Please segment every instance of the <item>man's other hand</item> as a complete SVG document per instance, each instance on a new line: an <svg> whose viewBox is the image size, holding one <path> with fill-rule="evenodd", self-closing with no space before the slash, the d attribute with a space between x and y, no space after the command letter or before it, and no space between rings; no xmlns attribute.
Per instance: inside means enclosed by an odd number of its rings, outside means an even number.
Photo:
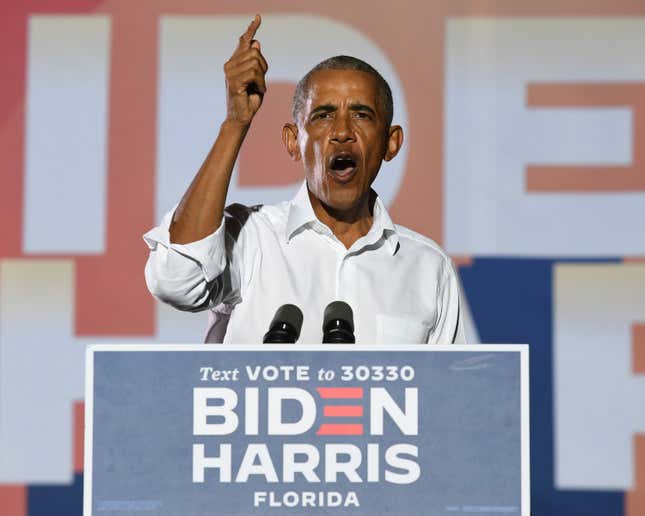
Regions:
<svg viewBox="0 0 645 516"><path fill-rule="evenodd" d="M224 68L227 90L227 120L244 125L250 124L253 117L260 107L266 90L265 75L268 68L267 63L260 50L260 43L254 39L255 34L261 23L261 15L256 15L246 30L240 37L238 46L229 60L225 63Z"/></svg>

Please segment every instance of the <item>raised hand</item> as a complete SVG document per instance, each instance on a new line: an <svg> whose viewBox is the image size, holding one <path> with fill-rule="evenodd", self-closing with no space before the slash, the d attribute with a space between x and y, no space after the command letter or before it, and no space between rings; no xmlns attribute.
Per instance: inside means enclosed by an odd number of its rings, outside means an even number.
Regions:
<svg viewBox="0 0 645 516"><path fill-rule="evenodd" d="M227 120L244 125L250 124L253 117L260 107L262 103L263 96L266 90L265 75L268 68L267 63L260 50L260 43L253 39L261 23L261 17L256 15L246 30L240 37L238 46L229 60L225 63L224 68L227 90Z"/></svg>
<svg viewBox="0 0 645 516"><path fill-rule="evenodd" d="M253 117L260 107L266 90L265 77L268 66L260 51L260 43L253 38L261 22L260 16L256 15L242 36L234 53L224 66L227 90L227 116L221 126L214 144L174 213L169 229L171 242L183 244L198 241L211 234L220 226L223 216L227 193L235 162Z"/></svg>

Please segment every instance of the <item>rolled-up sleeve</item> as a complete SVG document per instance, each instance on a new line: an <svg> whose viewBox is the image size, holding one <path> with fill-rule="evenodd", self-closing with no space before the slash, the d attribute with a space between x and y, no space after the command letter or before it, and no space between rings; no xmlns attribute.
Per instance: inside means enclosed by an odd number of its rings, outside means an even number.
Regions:
<svg viewBox="0 0 645 516"><path fill-rule="evenodd" d="M207 309L214 301L219 300L234 288L228 274L225 227L224 221L213 233L200 240L186 244L170 243L169 227L174 211L173 209L163 217L161 224L142 236L150 251L145 268L145 278L148 289L154 297L181 310L196 311ZM227 278L221 278L225 273Z"/></svg>

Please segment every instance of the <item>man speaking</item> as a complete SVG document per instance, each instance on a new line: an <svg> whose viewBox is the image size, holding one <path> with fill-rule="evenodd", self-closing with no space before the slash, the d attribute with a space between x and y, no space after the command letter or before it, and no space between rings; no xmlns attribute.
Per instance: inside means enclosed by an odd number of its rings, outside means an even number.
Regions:
<svg viewBox="0 0 645 516"><path fill-rule="evenodd" d="M259 344L278 307L291 302L305 314L299 342L321 343L323 310L331 301L345 301L353 308L355 341L362 344L465 343L457 279L448 257L432 240L392 222L383 203L371 187L383 161L394 159L404 140L401 126L391 125L393 114L392 96L388 83L366 62L347 56L332 57L318 64L298 83L293 102L293 123L284 124L281 137L291 158L302 163L306 180L293 200L270 206L225 206L227 191L236 158L255 114L260 109L266 89L265 78L268 66L255 35L262 19L257 15L239 40L237 48L224 67L227 90L227 116L206 159L176 209L165 216L161 224L143 236L151 251L144 271L149 291L158 299L186 311L211 310L212 318L206 341L239 344Z"/></svg>

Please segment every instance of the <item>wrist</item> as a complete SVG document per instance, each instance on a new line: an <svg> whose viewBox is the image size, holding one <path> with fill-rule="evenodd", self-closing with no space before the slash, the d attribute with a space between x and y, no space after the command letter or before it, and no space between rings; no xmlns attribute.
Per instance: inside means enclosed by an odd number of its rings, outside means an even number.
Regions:
<svg viewBox="0 0 645 516"><path fill-rule="evenodd" d="M233 131L245 134L248 130L251 124L251 120L247 121L241 121L234 119L226 118L221 125L221 129L227 131Z"/></svg>

